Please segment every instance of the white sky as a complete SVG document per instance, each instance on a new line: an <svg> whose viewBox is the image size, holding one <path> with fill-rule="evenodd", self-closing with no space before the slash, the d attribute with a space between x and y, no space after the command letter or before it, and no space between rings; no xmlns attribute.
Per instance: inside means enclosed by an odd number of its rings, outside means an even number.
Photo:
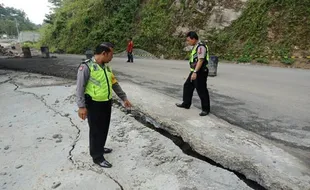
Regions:
<svg viewBox="0 0 310 190"><path fill-rule="evenodd" d="M49 9L50 3L49 5L48 0L0 0L0 4L4 4L5 7L12 7L23 10L27 15L30 20L31 21L36 24L42 24L45 17L45 14L49 13Z"/></svg>

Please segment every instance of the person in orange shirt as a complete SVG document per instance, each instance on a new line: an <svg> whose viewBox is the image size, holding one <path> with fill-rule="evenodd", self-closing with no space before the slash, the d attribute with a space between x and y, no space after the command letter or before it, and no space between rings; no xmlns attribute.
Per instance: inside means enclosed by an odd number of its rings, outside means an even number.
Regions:
<svg viewBox="0 0 310 190"><path fill-rule="evenodd" d="M130 39L129 37L128 41L127 50L127 54L128 58L127 62L132 62L133 64L133 47L134 45L131 37Z"/></svg>

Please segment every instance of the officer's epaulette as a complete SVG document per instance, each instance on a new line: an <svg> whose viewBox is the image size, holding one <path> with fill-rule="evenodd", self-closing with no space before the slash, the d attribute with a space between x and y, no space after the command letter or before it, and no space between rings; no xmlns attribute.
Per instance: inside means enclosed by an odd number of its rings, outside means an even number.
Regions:
<svg viewBox="0 0 310 190"><path fill-rule="evenodd" d="M78 69L82 66L80 65L85 65L89 68L88 64L91 60L92 59L88 59L84 60L84 58L80 64L79 63Z"/></svg>
<svg viewBox="0 0 310 190"><path fill-rule="evenodd" d="M83 60L81 64L86 64L90 62L92 60L90 59L85 59L87 60Z"/></svg>
<svg viewBox="0 0 310 190"><path fill-rule="evenodd" d="M203 45L204 46L207 44L204 42L199 42L198 45L199 46Z"/></svg>

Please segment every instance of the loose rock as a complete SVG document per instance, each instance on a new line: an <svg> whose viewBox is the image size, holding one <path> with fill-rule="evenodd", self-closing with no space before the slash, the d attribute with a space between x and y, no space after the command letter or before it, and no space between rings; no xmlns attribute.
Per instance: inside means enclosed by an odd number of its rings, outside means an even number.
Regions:
<svg viewBox="0 0 310 190"><path fill-rule="evenodd" d="M7 175L7 172L1 172L0 175Z"/></svg>
<svg viewBox="0 0 310 190"><path fill-rule="evenodd" d="M21 169L19 168L23 167L23 165L19 165L15 167L17 168L15 169Z"/></svg>
<svg viewBox="0 0 310 190"><path fill-rule="evenodd" d="M7 48L4 48L4 47L0 45L0 56L14 56L15 54Z"/></svg>
<svg viewBox="0 0 310 190"><path fill-rule="evenodd" d="M62 184L60 182L54 182L52 188L53 189L59 188L58 187Z"/></svg>
<svg viewBox="0 0 310 190"><path fill-rule="evenodd" d="M61 134L54 134L53 137L55 139L62 139L63 138Z"/></svg>

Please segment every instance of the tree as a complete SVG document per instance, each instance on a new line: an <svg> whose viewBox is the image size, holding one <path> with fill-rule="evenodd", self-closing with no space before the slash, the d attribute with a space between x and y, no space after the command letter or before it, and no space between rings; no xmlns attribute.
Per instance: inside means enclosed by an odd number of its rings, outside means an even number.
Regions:
<svg viewBox="0 0 310 190"><path fill-rule="evenodd" d="M48 2L52 4L52 5L56 7L60 7L62 3L63 0L48 0Z"/></svg>
<svg viewBox="0 0 310 190"><path fill-rule="evenodd" d="M0 6L0 26L1 26L0 30L0 34L6 34L10 36L17 36L16 24L15 20L15 18L19 26L20 31L25 30L33 30L37 28L36 25L31 22L27 17L26 13L23 11L10 7L4 7L4 6L2 3Z"/></svg>

